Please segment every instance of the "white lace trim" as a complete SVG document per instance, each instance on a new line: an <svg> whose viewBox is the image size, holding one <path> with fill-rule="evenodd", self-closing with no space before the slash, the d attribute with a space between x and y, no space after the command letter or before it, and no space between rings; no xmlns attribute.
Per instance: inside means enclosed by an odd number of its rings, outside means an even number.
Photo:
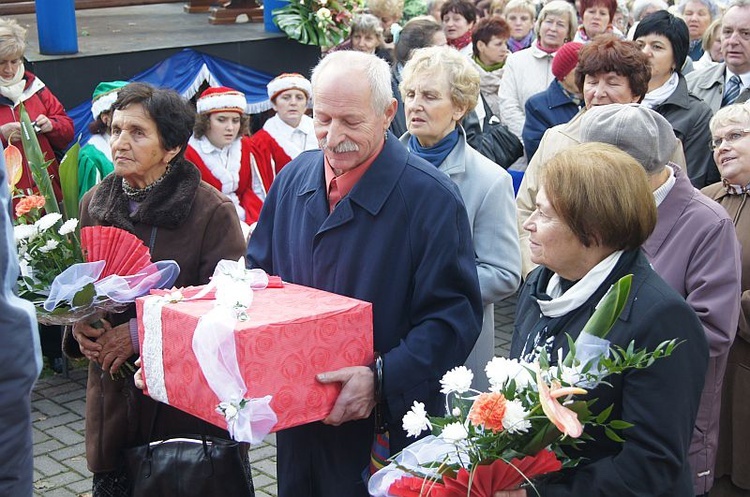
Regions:
<svg viewBox="0 0 750 497"><path fill-rule="evenodd" d="M169 404L166 387L163 357L162 326L162 309L168 300L162 297L153 297L145 300L143 320L144 330L144 342L142 347L144 372L148 383L148 394L155 400Z"/></svg>

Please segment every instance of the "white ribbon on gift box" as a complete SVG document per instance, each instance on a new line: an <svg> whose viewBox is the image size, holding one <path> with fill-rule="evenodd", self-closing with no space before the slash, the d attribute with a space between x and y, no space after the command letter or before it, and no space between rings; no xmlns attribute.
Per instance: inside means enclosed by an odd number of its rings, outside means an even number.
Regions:
<svg viewBox="0 0 750 497"><path fill-rule="evenodd" d="M210 387L219 399L221 410L225 416L229 433L234 440L256 444L262 441L277 422L277 417L270 405L272 396L268 395L261 398L243 399L247 389L237 361L234 329L239 316L243 315L252 302L252 289L264 289L268 283L268 276L262 270L245 270L244 259L238 261L220 261L209 284L198 294L186 300L197 300L216 288L216 306L200 318L193 337L192 346L202 372ZM147 300L144 306L144 325L146 332L144 339L144 367L148 384L149 395L162 402L169 403L164 382L164 369L162 357L161 308L170 301L170 295ZM233 405L236 409L226 408Z"/></svg>

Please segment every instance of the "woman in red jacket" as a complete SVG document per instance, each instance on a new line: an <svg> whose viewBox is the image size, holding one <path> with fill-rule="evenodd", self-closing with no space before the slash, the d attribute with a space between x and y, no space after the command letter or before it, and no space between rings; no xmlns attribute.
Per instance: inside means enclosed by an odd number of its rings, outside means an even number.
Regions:
<svg viewBox="0 0 750 497"><path fill-rule="evenodd" d="M49 170L58 199L62 199L56 154L62 154L72 140L74 133L73 123L62 105L42 81L24 68L23 60L26 30L13 19L0 19L0 136L4 148L9 142L15 145L23 152L21 145L20 105L23 104L35 128L41 149L46 159L52 161ZM23 175L16 187L20 189L32 188L34 183L24 156Z"/></svg>
<svg viewBox="0 0 750 497"><path fill-rule="evenodd" d="M253 145L247 135L249 118L245 113L247 103L244 93L225 87L214 87L206 89L197 101L197 114L194 129L185 152L185 158L197 166L201 173L202 179L223 193L232 200L240 220L250 225L257 221L266 193L266 188L257 167Z"/></svg>

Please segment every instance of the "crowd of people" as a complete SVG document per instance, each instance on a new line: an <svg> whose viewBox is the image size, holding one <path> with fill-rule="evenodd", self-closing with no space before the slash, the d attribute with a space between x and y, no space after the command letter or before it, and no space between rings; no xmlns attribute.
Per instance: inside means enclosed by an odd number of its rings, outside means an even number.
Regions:
<svg viewBox="0 0 750 497"><path fill-rule="evenodd" d="M554 364L577 335L613 281L632 273L632 291L609 337L612 343L650 348L667 339L682 342L673 355L647 369L630 372L593 391L595 412L611 405L615 417L633 425L618 443L595 431L582 446L580 462L526 488L498 492L492 497L569 496L740 497L750 495L750 451L747 447L750 382L750 224L743 214L750 184L750 0L681 0L674 6L659 0L504 1L433 0L416 9L399 0L369 0L367 11L354 13L349 39L325 52L311 74L280 73L265 88L274 115L251 133L245 93L232 87L210 86L190 101L171 90L128 81L103 81L93 90L89 141L80 151L78 173L82 226L107 225L129 230L148 245L154 260L175 259L182 268L176 286L207 284L218 260L245 257L247 265L296 283L372 302L375 363L318 373L317 381L341 385L332 412L324 419L277 433L279 496L366 496L373 451L393 456L410 443L400 420L416 401L437 416L444 409L439 380L446 371L463 364L475 371L473 387L484 391L489 385L481 371L494 354L494 304L518 294L510 357L534 360L543 354ZM142 374L123 378L108 375L139 354L136 313L133 308L105 317L102 328L81 321L61 335L64 354L89 359L86 411L86 454L95 497L132 495L124 449L189 432L228 438L227 432L144 395ZM25 30L13 20L0 19L0 135L3 147L20 146L19 104L25 104L60 196L58 162L73 139L72 121L48 87L24 67ZM13 212L0 212L7 242L1 306L7 323L30 331L13 337L28 356L39 347L52 360L59 358L60 328L36 330L29 308L11 295L17 269L9 230ZM1 407L0 422L20 427L15 434L0 423L0 454L20 453L30 442L30 424ZM25 495L31 480L30 455L0 474L0 495ZM26 378L13 377L14 401L26 402L39 363L26 363ZM249 495L254 494L246 443L241 450ZM502 162L491 150L507 151L515 143L519 151ZM27 167L17 186L36 188ZM0 199L12 202L3 178Z"/></svg>

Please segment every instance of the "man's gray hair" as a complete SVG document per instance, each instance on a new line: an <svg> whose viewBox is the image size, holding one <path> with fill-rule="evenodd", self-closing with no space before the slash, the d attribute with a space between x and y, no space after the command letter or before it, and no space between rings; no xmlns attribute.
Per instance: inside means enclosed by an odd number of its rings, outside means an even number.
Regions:
<svg viewBox="0 0 750 497"><path fill-rule="evenodd" d="M732 0L732 1L728 3L724 12L728 10L733 7L746 7L750 6L750 0Z"/></svg>
<svg viewBox="0 0 750 497"><path fill-rule="evenodd" d="M384 112L391 103L393 98L391 83L390 65L382 59L374 55L356 51L336 51L325 56L313 70L311 80L314 94L316 93L317 83L321 73L330 65L337 67L355 68L359 70L362 78L366 79L369 83L371 94L371 106L377 113Z"/></svg>

